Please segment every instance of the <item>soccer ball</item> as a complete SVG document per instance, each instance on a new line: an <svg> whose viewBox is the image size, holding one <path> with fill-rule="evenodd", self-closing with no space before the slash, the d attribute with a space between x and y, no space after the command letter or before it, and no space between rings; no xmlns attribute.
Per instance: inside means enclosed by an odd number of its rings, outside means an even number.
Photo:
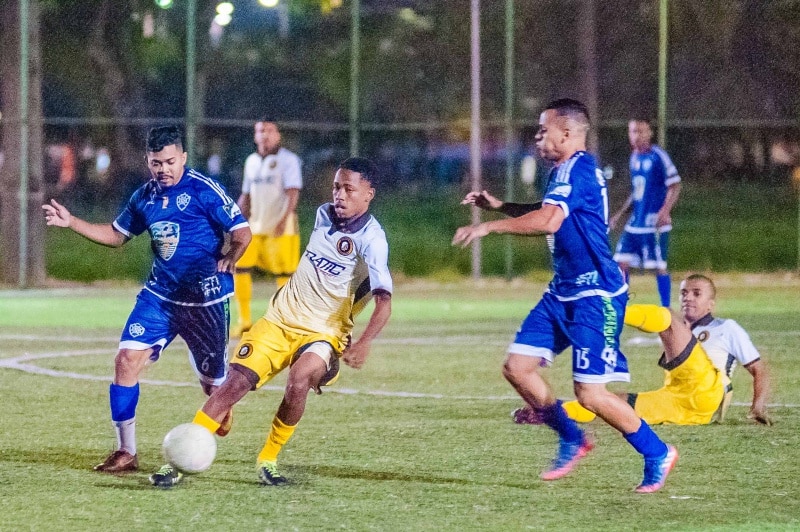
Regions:
<svg viewBox="0 0 800 532"><path fill-rule="evenodd" d="M198 473L207 470L212 464L216 454L217 445L214 437L208 430L201 426L193 423L186 423L177 426L168 432L164 439L162 449L165 460L176 469L186 473Z"/></svg>

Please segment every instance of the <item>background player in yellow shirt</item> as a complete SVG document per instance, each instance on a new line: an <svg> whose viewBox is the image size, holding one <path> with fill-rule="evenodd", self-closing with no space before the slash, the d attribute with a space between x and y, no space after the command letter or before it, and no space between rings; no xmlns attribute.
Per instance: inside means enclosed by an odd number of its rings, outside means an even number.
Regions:
<svg viewBox="0 0 800 532"><path fill-rule="evenodd" d="M301 164L298 156L281 145L281 135L276 123L263 118L254 124L254 141L257 149L245 161L241 194L237 203L252 227L253 239L245 253L237 263L234 278L235 299L238 311L238 322L231 332L232 337L238 337L251 326L252 270L256 268L275 276L278 289L284 285L299 263L300 247L299 227L296 210L302 185Z"/></svg>
<svg viewBox="0 0 800 532"><path fill-rule="evenodd" d="M266 312L241 339L230 362L228 378L197 413L193 421L215 433L229 410L250 391L263 385L284 369L290 368L284 396L275 416L264 446L257 458L259 477L263 485L279 485L288 482L277 470L277 455L293 433L305 410L308 393L336 380L339 370L339 358L353 368L360 368L368 356L371 344L389 320L391 309L392 280L388 267L388 245L383 228L367 210L375 194L375 166L366 158L350 158L340 164L333 182L333 202L318 207L314 228L297 270L285 286L273 296ZM374 298L375 305L367 325L357 340L351 340L354 316L365 307L370 298ZM181 475L168 465L150 477L155 486L168 487L180 481Z"/></svg>

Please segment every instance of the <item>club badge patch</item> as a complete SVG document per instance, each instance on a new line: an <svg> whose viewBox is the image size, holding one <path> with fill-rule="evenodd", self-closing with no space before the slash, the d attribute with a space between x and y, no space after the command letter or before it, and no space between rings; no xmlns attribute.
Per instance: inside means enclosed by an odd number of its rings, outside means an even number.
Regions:
<svg viewBox="0 0 800 532"><path fill-rule="evenodd" d="M253 353L253 349L251 344L247 343L241 345L236 355L237 358L244 359L248 357Z"/></svg>
<svg viewBox="0 0 800 532"><path fill-rule="evenodd" d="M345 256L351 254L353 251L354 246L353 242L351 238L345 236L339 239L336 245L338 253Z"/></svg>
<svg viewBox="0 0 800 532"><path fill-rule="evenodd" d="M710 335L708 331L702 331L697 337L698 339L701 343L706 341L709 337Z"/></svg>
<svg viewBox="0 0 800 532"><path fill-rule="evenodd" d="M190 195L186 193L181 193L176 199L176 204L178 208L182 211L187 207L191 199Z"/></svg>
<svg viewBox="0 0 800 532"><path fill-rule="evenodd" d="M178 224L166 221L154 223L150 228L151 237L155 248L162 259L168 261L174 254L180 241L180 227Z"/></svg>
<svg viewBox="0 0 800 532"><path fill-rule="evenodd" d="M135 338L140 336L145 333L145 328L139 323L130 324L128 331L131 336Z"/></svg>

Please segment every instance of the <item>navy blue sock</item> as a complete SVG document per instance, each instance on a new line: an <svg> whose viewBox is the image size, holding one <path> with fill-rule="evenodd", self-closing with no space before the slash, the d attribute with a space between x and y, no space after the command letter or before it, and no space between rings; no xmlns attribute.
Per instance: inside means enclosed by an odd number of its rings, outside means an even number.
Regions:
<svg viewBox="0 0 800 532"><path fill-rule="evenodd" d="M578 426L576 422L567 416L566 412L562 406L562 401L558 400L554 404L541 409L544 422L558 433L561 439L571 443L581 442L583 438L583 432Z"/></svg>
<svg viewBox="0 0 800 532"><path fill-rule="evenodd" d="M633 446L635 450L641 454L647 459L653 459L663 457L668 451L666 444L656 435L645 421L641 419L641 426L636 432L624 435L625 439Z"/></svg>
<svg viewBox="0 0 800 532"><path fill-rule="evenodd" d="M670 307L671 291L671 279L669 274L658 274L656 277L657 287L661 302L661 305L665 307Z"/></svg>
<svg viewBox="0 0 800 532"><path fill-rule="evenodd" d="M109 390L112 421L119 422L129 420L135 417L135 412L139 396L139 383L131 387L122 386L112 383Z"/></svg>

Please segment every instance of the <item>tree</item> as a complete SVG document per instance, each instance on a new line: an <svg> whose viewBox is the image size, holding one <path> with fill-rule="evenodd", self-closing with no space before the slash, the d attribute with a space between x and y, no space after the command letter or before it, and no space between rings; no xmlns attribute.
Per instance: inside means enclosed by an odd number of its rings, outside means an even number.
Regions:
<svg viewBox="0 0 800 532"><path fill-rule="evenodd" d="M27 241L24 246L28 260L23 283L26 287L40 285L45 281L44 250L45 223L39 211L44 198L43 188L41 67L39 19L39 6L37 0L29 0L29 40L28 157L27 218L26 225L21 225L22 211L20 200L21 166L22 162L21 143L23 125L20 101L21 59L19 2L8 2L0 12L0 96L3 112L1 149L5 156L5 162L0 170L0 185L5 192L0 197L0 242L2 246L0 280L4 283L17 283L22 280L20 264L20 241L23 234L22 227L27 228Z"/></svg>

